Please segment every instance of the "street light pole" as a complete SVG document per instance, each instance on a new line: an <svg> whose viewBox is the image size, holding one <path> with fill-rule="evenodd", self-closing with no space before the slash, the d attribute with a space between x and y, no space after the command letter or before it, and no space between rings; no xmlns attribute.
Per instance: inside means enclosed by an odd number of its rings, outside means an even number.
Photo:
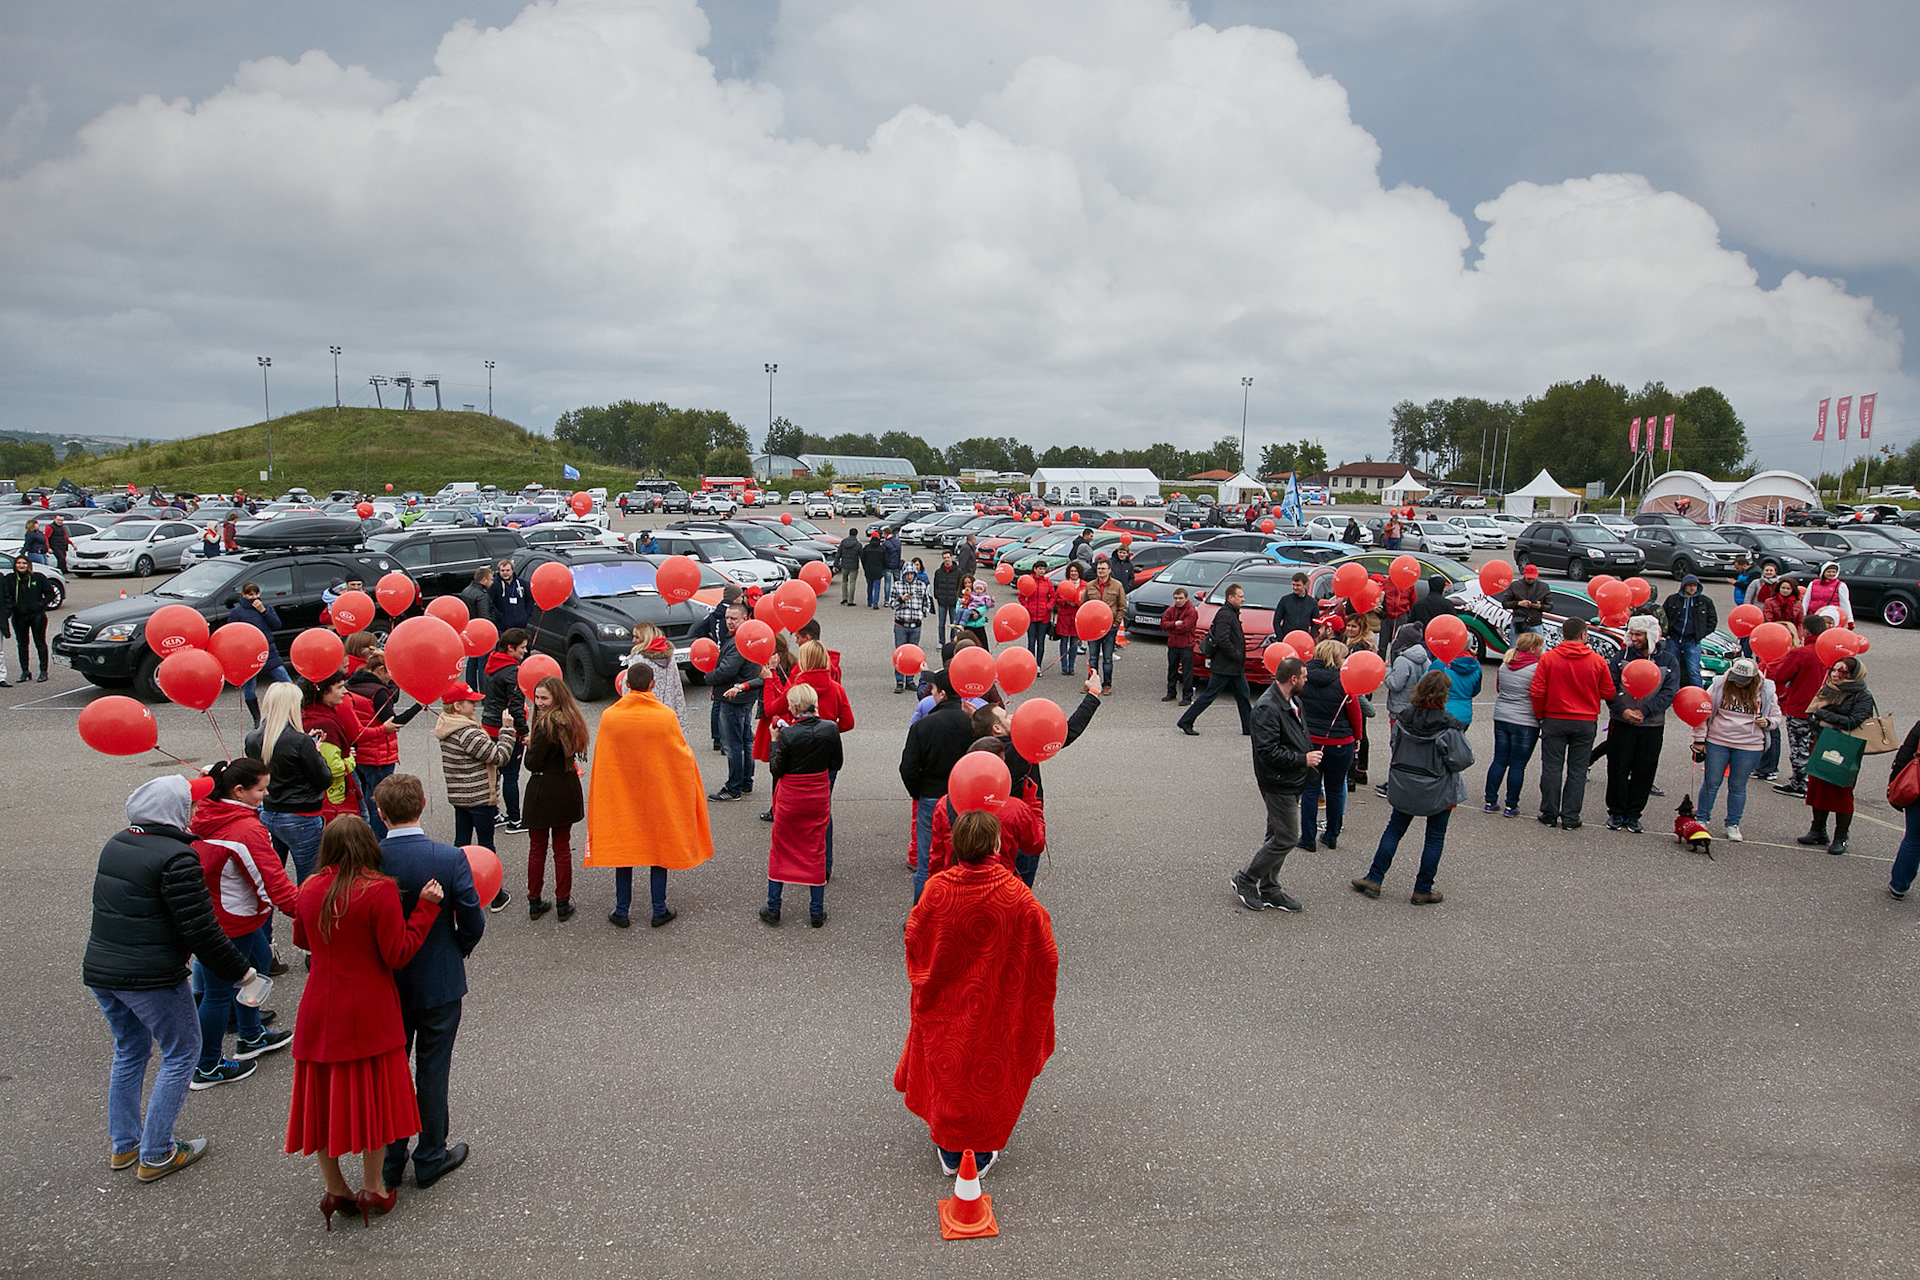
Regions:
<svg viewBox="0 0 1920 1280"><path fill-rule="evenodd" d="M336 396L336 416L342 408L339 385L339 358L342 353L342 348L337 345L330 345L329 349L334 361L334 377Z"/></svg>
<svg viewBox="0 0 1920 1280"><path fill-rule="evenodd" d="M270 357L261 356L256 359L262 372L263 384L263 402L265 409L268 482L271 486L272 466L272 451L270 397L268 383L268 372L272 362Z"/></svg>
<svg viewBox="0 0 1920 1280"><path fill-rule="evenodd" d="M1242 377L1241 382L1243 389L1243 420L1242 447L1240 463L1240 469L1244 471L1247 465L1247 448L1246 444L1248 411L1248 405L1250 397L1250 389L1254 379L1250 377Z"/></svg>
<svg viewBox="0 0 1920 1280"><path fill-rule="evenodd" d="M495 362L489 359L484 362L488 377L488 417L493 416L492 393L492 381Z"/></svg>
<svg viewBox="0 0 1920 1280"><path fill-rule="evenodd" d="M764 369L768 377L769 387L769 407L768 430L770 436L773 424L773 376L777 373L778 367L777 363L765 363Z"/></svg>

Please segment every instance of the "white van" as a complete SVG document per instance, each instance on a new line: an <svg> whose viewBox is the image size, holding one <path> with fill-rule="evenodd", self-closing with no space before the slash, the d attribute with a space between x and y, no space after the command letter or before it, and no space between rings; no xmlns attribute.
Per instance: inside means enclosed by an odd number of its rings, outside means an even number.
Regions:
<svg viewBox="0 0 1920 1280"><path fill-rule="evenodd" d="M477 494L480 486L475 482L451 482L443 487L436 496L440 499L444 500Z"/></svg>

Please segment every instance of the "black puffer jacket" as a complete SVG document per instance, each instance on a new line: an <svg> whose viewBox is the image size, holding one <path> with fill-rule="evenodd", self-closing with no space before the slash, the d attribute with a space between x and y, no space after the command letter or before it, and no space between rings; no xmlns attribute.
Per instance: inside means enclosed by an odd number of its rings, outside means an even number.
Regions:
<svg viewBox="0 0 1920 1280"><path fill-rule="evenodd" d="M320 813L325 793L332 782L331 770L312 739L295 723L286 726L276 738L272 758L266 762L270 771L270 787L263 807L269 811L299 814ZM260 759L262 729L256 726L243 740L244 754Z"/></svg>
<svg viewBox="0 0 1920 1280"><path fill-rule="evenodd" d="M1313 773L1305 760L1312 747L1305 724L1276 682L1254 704L1251 720L1253 765L1257 784L1262 791L1299 793Z"/></svg>
<svg viewBox="0 0 1920 1280"><path fill-rule="evenodd" d="M949 696L908 729L900 764L900 776L909 793L916 798L937 799L946 794L951 768L970 747L974 739L970 717L960 699Z"/></svg>
<svg viewBox="0 0 1920 1280"><path fill-rule="evenodd" d="M1298 698L1303 720L1311 738L1345 739L1353 736L1351 725L1345 713L1348 697L1342 683L1340 669L1314 658L1306 666L1306 683Z"/></svg>
<svg viewBox="0 0 1920 1280"><path fill-rule="evenodd" d="M1809 712L1809 718L1818 725L1829 726L1844 732L1857 729L1875 714L1875 701L1863 680L1849 680L1820 691L1815 697L1828 699L1825 704L1813 707Z"/></svg>
<svg viewBox="0 0 1920 1280"><path fill-rule="evenodd" d="M0 581L0 612L14 618L44 617L53 606L54 593L51 581L37 572L30 571L25 575L9 572Z"/></svg>
<svg viewBox="0 0 1920 1280"><path fill-rule="evenodd" d="M775 778L787 775L838 771L843 766L843 752L838 724L810 715L786 726L773 736L770 752L770 772Z"/></svg>
<svg viewBox="0 0 1920 1280"><path fill-rule="evenodd" d="M171 775L151 780L135 791L126 806L130 826L110 839L100 854L94 885L91 931L83 963L83 980L88 986L112 990L162 990L174 988L188 978L187 960L196 954L222 981L238 982L251 967L226 936L216 917L203 870L187 829L192 805L186 779Z"/></svg>

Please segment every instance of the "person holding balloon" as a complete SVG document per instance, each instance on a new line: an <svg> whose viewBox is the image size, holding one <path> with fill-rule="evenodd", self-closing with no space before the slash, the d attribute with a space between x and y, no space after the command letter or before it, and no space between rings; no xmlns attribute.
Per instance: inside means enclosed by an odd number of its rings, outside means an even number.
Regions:
<svg viewBox="0 0 1920 1280"><path fill-rule="evenodd" d="M1777 793L1799 797L1806 796L1808 767L1815 735L1809 715L1810 704L1824 682L1829 669L1817 652L1817 638L1828 630L1828 619L1819 615L1804 619L1806 640L1796 644L1797 630L1783 622L1758 627L1749 637L1764 672L1774 682L1788 746L1789 780L1773 787Z"/></svg>
<svg viewBox="0 0 1920 1280"><path fill-rule="evenodd" d="M1116 638L1124 622L1126 598L1126 590L1119 579L1115 578L1111 559L1101 559L1094 564L1094 580L1087 587L1083 605L1097 601L1110 610L1110 624L1104 633L1088 640L1088 671L1098 670L1104 687L1111 689Z"/></svg>
<svg viewBox="0 0 1920 1280"><path fill-rule="evenodd" d="M714 667L707 677L720 720L720 737L728 759L728 776L722 787L708 798L717 801L733 801L751 792L753 783L753 735L750 727L754 703L760 699L765 681L761 664L749 660L739 649L738 631L748 622L747 605L738 600L726 606L725 618L727 634Z"/></svg>
<svg viewBox="0 0 1920 1280"><path fill-rule="evenodd" d="M519 682L521 666L528 654L529 638L526 631L516 627L500 631L492 654L488 656L484 669L484 694L480 714L481 727L491 737L498 738L503 725L510 719L521 745L499 768L501 798L504 803L505 821L500 830L514 835L523 831L519 774L528 732L526 695Z"/></svg>
<svg viewBox="0 0 1920 1280"><path fill-rule="evenodd" d="M1680 656L1662 640L1658 619L1636 614L1628 622L1628 646L1611 664L1616 690L1609 702L1610 716L1606 753L1608 774L1606 790L1608 829L1642 833L1641 819L1655 781L1663 741L1665 714L1686 679Z"/></svg>
<svg viewBox="0 0 1920 1280"><path fill-rule="evenodd" d="M1748 783L1766 745L1768 732L1781 715L1772 682L1761 676L1757 662L1750 658L1738 658L1707 690L1706 713L1693 730L1693 759L1705 765L1705 774L1696 804L1696 820L1710 824L1714 804L1724 780L1728 792L1725 833L1728 841L1743 841L1740 823L1744 813ZM1817 825L1824 833L1825 813L1817 811ZM1847 817L1851 816L1850 788L1846 798Z"/></svg>
<svg viewBox="0 0 1920 1280"><path fill-rule="evenodd" d="M987 624L995 603L994 598L981 580L970 575L963 578L956 608L955 621L957 629L967 632L984 648L988 646Z"/></svg>
<svg viewBox="0 0 1920 1280"><path fill-rule="evenodd" d="M491 736L475 717L482 695L459 681L442 695L443 710L432 731L440 745L448 800L454 811L456 845L478 844L490 850L495 849L495 824L500 797L499 768L517 757L518 730L510 718L500 725L497 738ZM506 907L511 897L503 885L487 907L496 912Z"/></svg>
<svg viewBox="0 0 1920 1280"><path fill-rule="evenodd" d="M384 838L387 830L370 798L377 785L396 770L399 754L397 730L410 723L425 706L419 703L404 711L398 711L399 694L388 667L384 650L377 647L365 650L363 667L347 680L348 699L364 725L355 752L355 777L365 801L366 817L378 838Z"/></svg>
<svg viewBox="0 0 1920 1280"><path fill-rule="evenodd" d="M261 631L265 640L265 660L262 666L242 683L241 690L244 703L255 726L261 722L261 709L256 697L257 684L263 675L270 685L291 680L274 638L282 624L277 612L263 600L261 589L257 583L249 581L241 584L240 599L229 612L226 622L246 624Z"/></svg>
<svg viewBox="0 0 1920 1280"><path fill-rule="evenodd" d="M1306 780L1300 798L1299 848L1312 852L1320 842L1336 850L1344 821L1349 776L1364 723L1358 699L1347 693L1340 670L1350 653L1346 646L1337 640L1324 640L1315 646L1310 660L1306 663L1304 684L1296 694L1299 710L1320 760ZM1324 832L1319 831L1319 806L1324 795L1327 819Z"/></svg>
<svg viewBox="0 0 1920 1280"><path fill-rule="evenodd" d="M586 754L590 739L584 715L561 677L546 676L535 685L531 730L524 755L528 776L523 812L529 836L527 890L529 919L539 919L552 909L564 923L575 913L571 900L572 867L571 828L584 818L584 802L576 760ZM555 900L550 903L541 897L549 845L553 851Z"/></svg>
<svg viewBox="0 0 1920 1280"><path fill-rule="evenodd" d="M1009 794L992 809L1000 824L1000 846L997 857L1001 865L1017 874L1031 890L1047 842L1043 811L1022 798L1008 771ZM980 802L972 794L957 800L952 791L936 805L933 819L930 876L939 874L953 866L952 829L963 806ZM967 754L987 753L1004 760L1011 746L1007 739L995 731L977 738Z"/></svg>
<svg viewBox="0 0 1920 1280"><path fill-rule="evenodd" d="M1018 589L1018 603L1026 610L1029 620L1025 638L1027 648L1034 657L1037 665L1044 665L1048 637L1057 594L1056 587L1048 573L1046 560L1042 559L1036 561L1029 573L1020 577Z"/></svg>
<svg viewBox="0 0 1920 1280"><path fill-rule="evenodd" d="M1060 669L1063 676L1075 675L1074 666L1082 647L1076 624L1078 608L1083 599L1086 585L1080 563L1070 560L1065 568L1062 581L1055 590L1053 613L1053 632L1058 640Z"/></svg>
<svg viewBox="0 0 1920 1280"><path fill-rule="evenodd" d="M992 676L969 671L958 650L948 668L932 673L930 694L932 709L909 726L899 765L899 776L914 802L916 864L914 878L914 901L918 901L928 878L933 809L948 792L951 771L975 740L968 708L964 704L953 675L956 666L965 674L969 688L977 688L982 675L990 683ZM989 673L994 667L989 657L983 665Z"/></svg>
<svg viewBox="0 0 1920 1280"><path fill-rule="evenodd" d="M493 606L491 590L495 575L492 565L482 565L473 570L472 579L460 592L460 599L466 605L470 619L484 619L493 624ZM467 657L465 668L465 683L477 688L483 685L486 657L484 653Z"/></svg>
<svg viewBox="0 0 1920 1280"><path fill-rule="evenodd" d="M893 630L895 649L904 644L919 645L925 617L936 612L937 606L932 585L924 569L923 562L916 556L909 571L902 573L896 584L890 603L894 613ZM909 686L907 676L895 669L896 695L905 692Z"/></svg>
<svg viewBox="0 0 1920 1280"><path fill-rule="evenodd" d="M302 728L315 739L329 767L331 778L322 806L322 821L328 821L342 813L360 814L362 796L354 776L356 762L354 753L364 726L356 713L348 704L347 678L343 671L336 671L317 680L302 679Z"/></svg>

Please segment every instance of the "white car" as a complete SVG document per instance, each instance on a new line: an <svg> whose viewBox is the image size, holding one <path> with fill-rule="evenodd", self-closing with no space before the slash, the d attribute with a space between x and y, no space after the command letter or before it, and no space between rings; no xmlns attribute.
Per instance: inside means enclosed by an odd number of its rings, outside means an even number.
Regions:
<svg viewBox="0 0 1920 1280"><path fill-rule="evenodd" d="M689 510L693 514L723 515L730 517L736 513L739 505L729 493L723 490L711 490L695 493L691 496Z"/></svg>
<svg viewBox="0 0 1920 1280"><path fill-rule="evenodd" d="M1436 552L1453 556L1469 555L1474 545L1466 531L1439 520L1407 520L1402 522L1402 549Z"/></svg>
<svg viewBox="0 0 1920 1280"><path fill-rule="evenodd" d="M1505 549L1512 536L1505 526L1490 517L1476 515L1472 516L1454 516L1447 519L1447 524L1462 531L1467 535L1475 549Z"/></svg>
<svg viewBox="0 0 1920 1280"><path fill-rule="evenodd" d="M1637 527L1631 519L1616 513L1581 513L1571 517L1570 523L1597 525L1604 528L1622 540L1631 540L1633 532Z"/></svg>
<svg viewBox="0 0 1920 1280"><path fill-rule="evenodd" d="M1158 494L1151 494L1144 501L1144 505L1148 507L1163 507L1167 504L1164 497Z"/></svg>
<svg viewBox="0 0 1920 1280"><path fill-rule="evenodd" d="M813 496L805 499L804 514L809 519L817 518L828 519L834 518L835 513L834 504L831 499L823 496Z"/></svg>
<svg viewBox="0 0 1920 1280"><path fill-rule="evenodd" d="M787 571L777 563L755 557L747 547L730 534L697 530L670 529L654 531L658 553L665 555L687 555L701 563L710 565L729 580L743 587L757 586L768 590L787 580Z"/></svg>
<svg viewBox="0 0 1920 1280"><path fill-rule="evenodd" d="M1308 520L1305 527L1308 539L1340 543L1345 541L1344 537L1348 520L1346 516L1324 514L1315 516ZM1360 527L1361 546L1371 546L1373 542L1372 534L1363 523Z"/></svg>

